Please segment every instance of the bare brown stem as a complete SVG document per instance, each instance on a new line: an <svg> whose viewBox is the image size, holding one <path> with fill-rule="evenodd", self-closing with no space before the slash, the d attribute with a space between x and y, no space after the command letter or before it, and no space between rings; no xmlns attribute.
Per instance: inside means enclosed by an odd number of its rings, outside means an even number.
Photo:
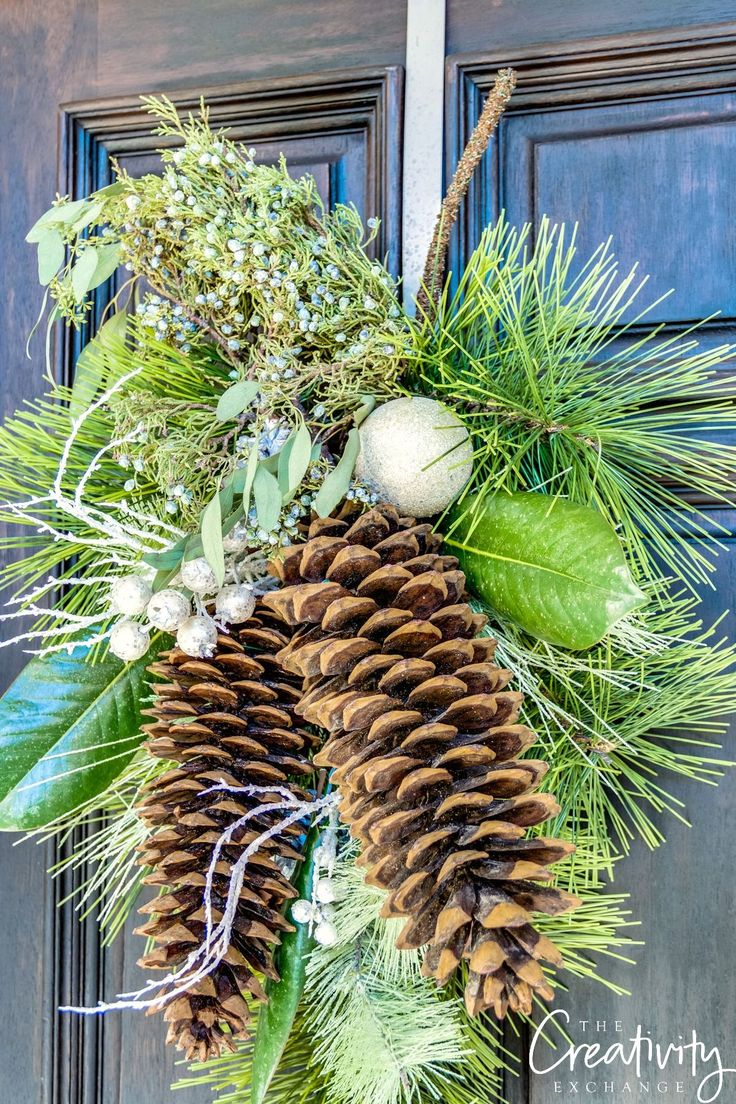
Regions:
<svg viewBox="0 0 736 1104"><path fill-rule="evenodd" d="M516 73L511 68L500 70L488 95L481 114L459 162L442 204L435 226L424 270L422 285L417 297L418 309L429 317L434 313L440 298L444 282L448 247L451 232L457 218L461 203L467 192L471 180L488 146L490 140L510 99L516 84Z"/></svg>

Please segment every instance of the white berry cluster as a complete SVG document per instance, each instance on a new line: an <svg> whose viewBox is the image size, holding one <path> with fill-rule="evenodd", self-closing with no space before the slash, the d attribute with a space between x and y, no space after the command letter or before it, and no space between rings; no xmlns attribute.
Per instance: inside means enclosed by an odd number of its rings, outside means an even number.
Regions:
<svg viewBox="0 0 736 1104"><path fill-rule="evenodd" d="M149 648L151 628L176 635L177 644L186 654L203 659L212 655L217 644L218 626L243 623L252 615L256 602L255 592L250 584L234 582L219 588L211 568L203 556L184 563L178 577L180 585L165 588L154 593L150 582L141 575L122 576L111 585L109 597L110 611L122 616L111 631L109 645L112 653L125 662L132 662L143 657ZM214 600L214 618L203 608L202 601L206 596ZM145 621L135 619L145 614Z"/></svg>
<svg viewBox="0 0 736 1104"><path fill-rule="evenodd" d="M291 915L294 922L309 925L316 941L325 946L331 946L336 942L339 936L335 921L334 903L339 900L340 892L333 878L337 849L337 826L332 822L323 834L319 846L314 850L314 868L311 900L301 898L294 902L291 908Z"/></svg>

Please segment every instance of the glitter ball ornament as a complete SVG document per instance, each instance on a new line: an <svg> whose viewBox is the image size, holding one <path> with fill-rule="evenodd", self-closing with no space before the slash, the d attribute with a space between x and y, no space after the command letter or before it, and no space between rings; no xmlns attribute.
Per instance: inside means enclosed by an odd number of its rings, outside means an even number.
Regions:
<svg viewBox="0 0 736 1104"><path fill-rule="evenodd" d="M148 631L138 622L128 619L124 619L117 623L112 630L109 641L110 652L124 662L131 662L142 658L149 648L150 640Z"/></svg>
<svg viewBox="0 0 736 1104"><path fill-rule="evenodd" d="M218 590L216 576L205 557L198 557L184 562L181 568L181 580L184 586L196 594L210 594Z"/></svg>
<svg viewBox="0 0 736 1104"><path fill-rule="evenodd" d="M195 615L186 619L179 627L176 638L179 648L188 655L198 658L208 658L213 655L217 644L217 629L211 618L203 615Z"/></svg>
<svg viewBox="0 0 736 1104"><path fill-rule="evenodd" d="M110 605L113 612L130 617L144 612L152 594L151 586L143 577L135 575L129 575L115 580L110 589Z"/></svg>
<svg viewBox="0 0 736 1104"><path fill-rule="evenodd" d="M244 584L236 584L223 587L218 593L215 600L216 615L219 619L229 624L239 624L249 619L255 610L256 601L253 592L250 587Z"/></svg>
<svg viewBox="0 0 736 1104"><path fill-rule="evenodd" d="M166 632L175 632L192 611L189 600L181 591L171 588L166 588L151 597L146 610L149 620L154 627Z"/></svg>
<svg viewBox="0 0 736 1104"><path fill-rule="evenodd" d="M375 488L383 499L392 503L403 513L419 517L427 517L442 512L459 494L472 475L472 445L466 429L449 409L435 400L422 397L394 399L382 405L367 418L359 430L361 448L356 467L357 477Z"/></svg>

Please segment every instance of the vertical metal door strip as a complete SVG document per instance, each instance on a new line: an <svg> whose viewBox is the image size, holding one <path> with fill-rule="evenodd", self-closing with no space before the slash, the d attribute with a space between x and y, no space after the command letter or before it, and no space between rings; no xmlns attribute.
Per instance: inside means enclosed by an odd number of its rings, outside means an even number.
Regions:
<svg viewBox="0 0 736 1104"><path fill-rule="evenodd" d="M443 134L445 34L446 0L407 0L406 83L405 90L402 233L403 300L406 308L412 312L435 222L442 201L443 187Z"/></svg>

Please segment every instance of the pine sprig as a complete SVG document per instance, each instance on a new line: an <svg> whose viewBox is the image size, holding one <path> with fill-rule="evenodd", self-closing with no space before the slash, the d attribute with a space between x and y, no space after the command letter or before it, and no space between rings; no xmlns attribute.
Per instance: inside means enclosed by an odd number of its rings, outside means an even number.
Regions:
<svg viewBox="0 0 736 1104"><path fill-rule="evenodd" d="M144 417L130 418L130 409L147 402L153 409L162 402L186 405L189 413L183 421L196 422L199 406L208 410L207 425L214 428L216 402L229 383L226 364L208 349L188 355L158 342L131 320L127 338L108 339L103 347L89 349L89 366L98 371L101 392L111 394L108 403L97 400L79 414L75 390L53 383L47 395L26 405L0 427L0 520L8 529L0 541L0 549L27 551L23 558L13 558L0 573L0 589L8 591L9 609L2 615L13 627L23 611L28 611L34 633L53 632L54 647L79 638L86 624L103 632L106 625L107 592L113 579L137 564L143 547L164 549L182 534L167 508L167 493L160 481L160 453L168 448L167 430L157 438ZM222 451L218 462L199 467L188 453L179 457L181 476L194 484L200 506L214 493L220 475L234 464L232 449ZM138 450L146 462L137 472L130 457ZM79 509L66 510L58 500L73 503L79 500ZM38 612L52 598L56 608L46 613ZM59 495L49 493L57 483Z"/></svg>
<svg viewBox="0 0 736 1104"><path fill-rule="evenodd" d="M682 802L667 791L668 780L677 777L714 785L731 762L717 754L736 692L735 648L719 639L717 626L704 626L697 616L697 601L684 592L654 607L646 620L630 619L598 646L584 653L572 653L529 637L513 625L492 616L491 633L499 639L498 659L515 672L515 683L525 696L524 718L540 737L536 750L551 765L543 787L556 795L562 811L547 829L577 841L580 848L570 867L570 888L575 892L599 884L603 873L611 874L616 856L627 852L634 837L641 837L650 848L660 845L665 837L658 819L663 812L687 823Z"/></svg>
<svg viewBox="0 0 736 1104"><path fill-rule="evenodd" d="M171 766L167 761L152 758L143 750L134 756L105 792L90 799L73 811L41 829L29 833L25 838L41 844L53 839L60 857L49 872L56 878L67 872L81 871L81 879L71 894L60 905L73 899L80 921L93 914L100 928L102 946L108 946L119 935L137 902L146 870L138 865L139 847L149 834L135 810L145 786Z"/></svg>
<svg viewBox="0 0 736 1104"><path fill-rule="evenodd" d="M652 304L639 309L638 298L644 283L633 270L622 277L608 242L581 263L573 234L543 219L532 242L529 225L517 231L502 218L485 232L453 293L446 289L435 320L419 329L412 375L415 386L449 403L468 426L475 448L475 472L467 493L539 489L597 507L619 531L641 582L659 578L661 566L693 587L710 579L716 525L706 512L679 493L687 490L693 500L730 502L736 458L734 446L713 440L713 434L729 435L736 424L733 393L717 370L734 350L728 346L700 349L695 330L682 337L667 334L662 326L641 330Z"/></svg>

